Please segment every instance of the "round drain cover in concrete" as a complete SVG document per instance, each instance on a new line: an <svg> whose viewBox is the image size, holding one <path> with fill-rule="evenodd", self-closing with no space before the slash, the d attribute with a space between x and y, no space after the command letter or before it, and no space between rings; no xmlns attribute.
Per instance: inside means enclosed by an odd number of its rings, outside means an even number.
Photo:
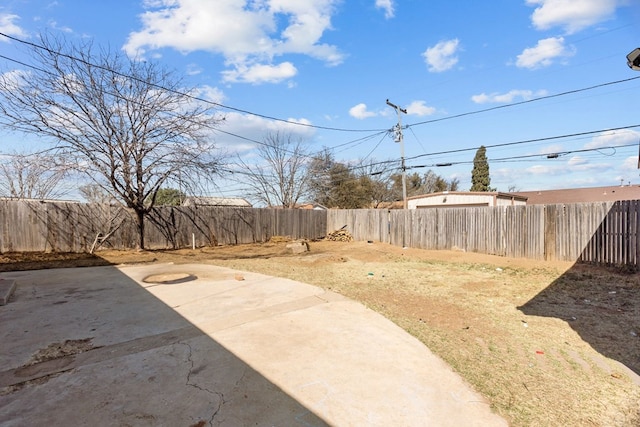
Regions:
<svg viewBox="0 0 640 427"><path fill-rule="evenodd" d="M176 284L183 283L197 279L197 276L187 273L162 273L148 276L142 280L146 283L163 284Z"/></svg>

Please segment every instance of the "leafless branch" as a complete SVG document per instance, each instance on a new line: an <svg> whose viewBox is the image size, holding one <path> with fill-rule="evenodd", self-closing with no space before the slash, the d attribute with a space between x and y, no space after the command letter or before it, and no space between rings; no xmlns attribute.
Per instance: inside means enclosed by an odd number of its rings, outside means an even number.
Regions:
<svg viewBox="0 0 640 427"><path fill-rule="evenodd" d="M118 51L94 48L91 42L74 45L58 38L43 35L30 52L34 65L31 69L13 71L0 75L0 124L13 131L20 131L41 136L68 156L68 161L136 213L140 235L140 246L144 248L144 217L153 207L157 193L168 181L183 180L209 180L219 172L222 157L213 142L212 131L222 120L209 104L194 101L180 79L152 62L139 62L128 58Z"/></svg>

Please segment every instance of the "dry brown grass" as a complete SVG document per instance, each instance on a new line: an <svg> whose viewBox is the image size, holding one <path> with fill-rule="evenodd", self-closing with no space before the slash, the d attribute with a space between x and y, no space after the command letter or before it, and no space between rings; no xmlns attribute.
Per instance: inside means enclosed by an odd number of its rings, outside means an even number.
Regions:
<svg viewBox="0 0 640 427"><path fill-rule="evenodd" d="M640 426L640 385L632 383L631 377L640 372L640 339L632 334L640 334L640 283L637 277L604 270L568 264L536 262L453 252L433 252L402 249L380 244L350 243L323 243L311 243L311 253L295 259L288 257L246 259L210 260L216 264L290 278L321 286L360 301L389 318L422 341L491 401L494 410L508 419L513 426ZM636 371L631 373L620 361ZM618 311L620 304L627 308Z"/></svg>

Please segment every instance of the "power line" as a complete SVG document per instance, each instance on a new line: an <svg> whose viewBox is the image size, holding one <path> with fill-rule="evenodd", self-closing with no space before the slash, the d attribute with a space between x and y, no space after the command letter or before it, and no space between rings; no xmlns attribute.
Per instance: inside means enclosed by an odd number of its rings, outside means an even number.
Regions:
<svg viewBox="0 0 640 427"><path fill-rule="evenodd" d="M325 130L349 132L376 132L370 135L329 148L330 150L367 141L375 136L388 133L390 129L347 129L319 126L282 119L218 103L159 85L150 83L151 86L218 107L258 117L294 125ZM539 101L577 93L640 79L640 76L626 79L614 81L540 97L527 100L459 114L442 118L429 120L406 125L406 128L483 113ZM17 42L80 62L132 80L141 81L141 80L104 66L94 64L77 57L52 50L44 46L17 38L1 32L0 35ZM601 132L635 128L640 125L629 126L534 139L484 146L490 148L500 147L572 137L588 135ZM463 149L426 153L408 158L406 160L416 159L421 157L477 150L477 146ZM6 56L0 55L4 59L42 72L49 73L48 71ZM269 145L253 139L215 128L214 130L223 133L251 142L264 145ZM388 160L371 164L366 166L398 163L398 160ZM350 169L354 170L365 166L357 166Z"/></svg>
<svg viewBox="0 0 640 427"><path fill-rule="evenodd" d="M541 142L580 136L590 135L598 133L630 129L640 127L640 123L635 125L632 125L612 128L596 130L556 136L524 140L512 142L487 145L483 145L487 148L492 148L510 146L518 145L536 142ZM461 152L477 150L480 147L471 147L473 148L468 148L427 153L410 157L406 160L412 160L418 158L429 156L445 154L452 154Z"/></svg>
<svg viewBox="0 0 640 427"><path fill-rule="evenodd" d="M189 98L195 100L228 110L266 119L298 126L331 131L348 132L374 132L387 131L383 129L352 129L329 127L297 122L253 112L247 110L226 105L172 89L155 84L152 82L143 81L134 77L102 65L92 63L83 59L65 53L54 51L47 47L36 43L26 41L10 35L0 32L0 35L19 43L76 61L83 63L83 64L98 68L116 75L147 84L156 88L178 94ZM3 58L29 67L36 68L29 65L13 59L3 56Z"/></svg>
<svg viewBox="0 0 640 427"><path fill-rule="evenodd" d="M330 148L334 150L337 148L343 147L351 145L356 145L381 134L385 134L389 131L385 130L383 131L379 131L373 134L340 144ZM218 127L211 127L212 130L240 139L266 146L271 147L270 144L247 137L223 130ZM54 73L27 63L0 54L0 57L7 60L49 75L55 76ZM159 85L151 84L149 85L151 86L172 92L193 99L197 99L187 94L173 90L166 89ZM125 76L124 74L104 67L99 67L99 68L118 75ZM115 93L106 92L113 96L122 98L122 95ZM126 77L139 82L141 80L134 77L128 76ZM74 59L86 64L88 63L79 59L75 58ZM202 100L203 102L207 102L206 100Z"/></svg>
<svg viewBox="0 0 640 427"><path fill-rule="evenodd" d="M195 100L212 105L225 108L246 114L252 115L272 120L319 129L340 131L357 132L364 132L368 130L348 129L333 128L318 126L281 119L259 114L213 102L208 100L156 84L144 81L143 83L148 84L153 87L168 91ZM141 79L126 74L105 66L95 64L77 57L52 50L44 46L22 40L5 34L0 31L0 34L18 42L25 44L34 48L42 49L53 54L62 56L70 59L135 81L142 82ZM334 150L338 148L365 142L370 139L382 134L386 134L389 130L386 129L382 130L369 130L376 133L331 147L329 149ZM0 54L0 58L7 60L43 73L54 75L53 73L39 67ZM213 130L247 141L266 146L270 146L269 144L247 137L230 132L221 130L220 128L213 128ZM119 94L112 94L112 96L119 97ZM307 157L312 158L313 154Z"/></svg>
<svg viewBox="0 0 640 427"><path fill-rule="evenodd" d="M468 112L461 113L450 116L418 122L411 124L405 125L406 128L469 116L512 107L558 97L587 91L599 88L640 79L640 76L603 83L591 86L516 102ZM221 108L266 119L285 123L293 125L324 130L346 132L387 132L389 129L351 129L322 126L292 121L254 112L247 110L222 104L162 86L151 83L149 85L171 92L205 103ZM94 64L85 60L60 52L56 52L44 46L31 42L26 41L10 35L0 32L0 35L17 42L80 62L115 74L119 76L138 81L141 81L136 78L117 71L105 66ZM0 55L4 59L29 67L36 69L38 68L20 61Z"/></svg>
<svg viewBox="0 0 640 427"><path fill-rule="evenodd" d="M390 131L384 131L382 132L378 132L358 139L337 145L329 148L331 150L335 150L338 148L345 147L349 145L353 145L352 147L346 148L337 152L342 152L352 148L378 136L382 136L381 140L380 140L376 146L365 158L372 154L375 150L380 144L380 143L389 132Z"/></svg>
<svg viewBox="0 0 640 427"><path fill-rule="evenodd" d="M587 87L539 97L512 103L492 107L458 114L441 118L424 121L406 125L406 128L448 120L497 110L521 105L558 97L587 91L616 84L624 83L640 79L638 76L630 78L604 83Z"/></svg>
<svg viewBox="0 0 640 427"><path fill-rule="evenodd" d="M365 156L362 159L360 163L363 164L366 159L378 148L384 139L385 139L386 135L383 135L381 138L371 151Z"/></svg>
<svg viewBox="0 0 640 427"><path fill-rule="evenodd" d="M531 160L538 158L554 159L571 154L607 150L611 149L615 152L612 154L608 154L600 153L607 156L614 155L617 148L638 147L638 143L633 143L631 144L627 144L621 145L600 147L585 149L560 151L555 153L539 154L523 155L498 158L489 158L488 162L502 162L500 163ZM460 161L456 162L440 163L425 165L419 165L407 166L407 169L414 169L430 167L441 167L466 164L473 164L473 161Z"/></svg>
<svg viewBox="0 0 640 427"><path fill-rule="evenodd" d="M640 127L640 123L636 125L634 125L605 129L595 130L577 133L554 136L504 143L489 145L485 145L485 148L492 148L508 146L512 146L530 143L575 137L589 135L610 131L630 129ZM406 158L405 160L414 160L418 158L447 154L452 154L470 151L475 151L480 147L471 147L467 148L427 153ZM400 163L400 159L394 159L371 163L365 167L367 167L378 165L391 165ZM363 166L356 166L351 169L358 169L366 166ZM441 162L448 165L451 162ZM439 166L442 164L435 164L432 166Z"/></svg>

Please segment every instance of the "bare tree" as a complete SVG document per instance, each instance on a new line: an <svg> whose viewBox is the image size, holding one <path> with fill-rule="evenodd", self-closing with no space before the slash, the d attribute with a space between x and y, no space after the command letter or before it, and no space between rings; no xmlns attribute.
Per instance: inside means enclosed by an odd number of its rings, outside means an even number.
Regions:
<svg viewBox="0 0 640 427"><path fill-rule="evenodd" d="M91 184L86 184L79 187L78 189L83 198L89 203L102 204L111 204L117 202L110 193L97 184L93 183Z"/></svg>
<svg viewBox="0 0 640 427"><path fill-rule="evenodd" d="M310 199L327 207L331 198L330 195L333 186L331 180L330 171L337 163L332 152L327 147L321 151L313 155L308 164L307 169L307 173L314 177L308 184Z"/></svg>
<svg viewBox="0 0 640 427"><path fill-rule="evenodd" d="M309 156L302 139L297 139L290 134L275 132L267 135L263 140L263 144L257 148L260 164L250 165L240 158L240 163L244 170L243 174L249 189L250 197L255 199L269 207L280 206L287 208L293 208L308 191L309 178L307 163Z"/></svg>
<svg viewBox="0 0 640 427"><path fill-rule="evenodd" d="M219 170L220 156L211 141L211 129L221 120L214 115L211 104L197 103L177 77L151 62L136 61L110 49L94 49L91 42L75 45L54 37L41 36L39 44L30 44L31 63L28 69L4 73L0 77L0 124L12 130L39 135L49 140L95 182L106 189L136 213L140 248L144 248L144 218L154 206L158 191L166 183L176 179L177 174L196 180L208 178Z"/></svg>
<svg viewBox="0 0 640 427"><path fill-rule="evenodd" d="M37 153L15 153L3 156L0 160L0 195L7 197L19 199L43 199L56 198L64 195L69 191L60 185L69 172L69 167L63 159L59 159L51 153L39 152Z"/></svg>

